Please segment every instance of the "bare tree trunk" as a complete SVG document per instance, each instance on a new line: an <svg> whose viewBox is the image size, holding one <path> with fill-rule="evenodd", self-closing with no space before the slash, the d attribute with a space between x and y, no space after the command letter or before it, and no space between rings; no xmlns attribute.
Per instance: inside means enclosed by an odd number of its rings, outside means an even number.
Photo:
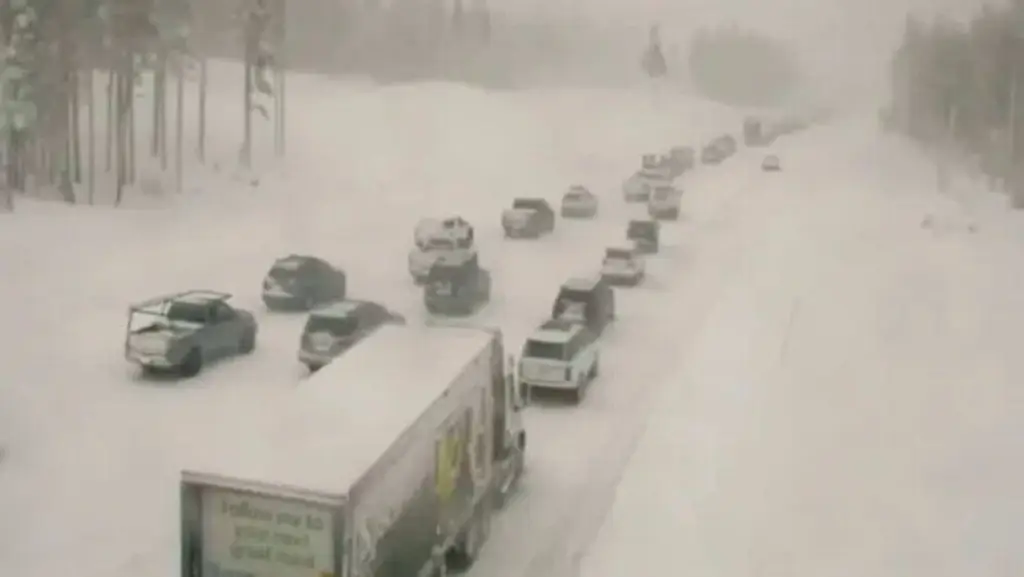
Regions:
<svg viewBox="0 0 1024 577"><path fill-rule="evenodd" d="M116 172L116 192L114 204L118 206L122 203L127 174L126 157L127 108L126 97L125 77L124 70L128 67L120 62L119 69L116 73L116 100L115 104L116 144L115 156Z"/></svg>
<svg viewBox="0 0 1024 577"><path fill-rule="evenodd" d="M198 155L200 162L205 162L206 152L206 102L208 77L207 62L206 58L202 58L200 65L200 74L198 100Z"/></svg>
<svg viewBox="0 0 1024 577"><path fill-rule="evenodd" d="M71 161L73 173L72 178L75 183L82 183L82 178L81 129L80 115L81 99L81 74L77 69L72 72L74 80L71 86L71 107L70 111L71 121Z"/></svg>
<svg viewBox="0 0 1024 577"><path fill-rule="evenodd" d="M158 123L160 128L160 140L159 145L161 170L166 171L168 167L168 151L167 116L167 60L166 57L162 60L160 69L162 75L160 97L161 102L160 107Z"/></svg>
<svg viewBox="0 0 1024 577"><path fill-rule="evenodd" d="M95 112L95 97L94 93L95 77L95 70L90 66L88 73L86 100L87 114L88 162L88 200L89 204L93 204L95 200L95 189L96 181L95 177L96 167Z"/></svg>
<svg viewBox="0 0 1024 577"><path fill-rule="evenodd" d="M277 155L284 157L286 150L286 57L285 51L287 3L283 0L277 0L277 42L275 59L277 74L274 95L276 106L275 116L277 128L275 146Z"/></svg>
<svg viewBox="0 0 1024 577"><path fill-rule="evenodd" d="M136 75L134 54L130 60L128 66L128 73L125 80L126 92L127 128L127 169L126 182L130 184L136 182L136 118L135 95L135 79Z"/></svg>
<svg viewBox="0 0 1024 577"><path fill-rule="evenodd" d="M244 127L243 142L241 154L241 161L244 167L250 168L252 164L252 118L254 69L253 71L252 57L248 50L245 56L244 71L244 83L243 98L244 118L243 116Z"/></svg>
<svg viewBox="0 0 1024 577"><path fill-rule="evenodd" d="M180 60L177 72L176 114L175 157L176 186L178 193L182 192L184 187L183 174L184 123L185 75L183 56L179 56Z"/></svg>
<svg viewBox="0 0 1024 577"><path fill-rule="evenodd" d="M119 112L119 96L120 85L116 83L118 75L114 66L108 70L107 97L107 129L105 137L105 163L106 171L109 172L113 169L114 151L114 144L119 125L118 121L116 117Z"/></svg>
<svg viewBox="0 0 1024 577"><path fill-rule="evenodd" d="M153 157L157 157L160 152L160 144L161 140L160 127L160 116L161 100L163 95L162 78L163 61L157 62L157 68L153 71L152 78L153 103L152 112L152 128L150 148L150 152Z"/></svg>

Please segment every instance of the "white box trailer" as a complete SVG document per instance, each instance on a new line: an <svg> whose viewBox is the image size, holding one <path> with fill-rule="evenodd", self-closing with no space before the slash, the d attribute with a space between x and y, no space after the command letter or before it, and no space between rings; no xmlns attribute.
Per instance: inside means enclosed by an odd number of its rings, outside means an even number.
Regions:
<svg viewBox="0 0 1024 577"><path fill-rule="evenodd" d="M520 418L522 401L506 360L500 332L460 327L386 327L382 328L302 383L290 401L265 408L273 416L243 444L224 443L182 474L181 491L182 545L182 577L416 577L454 564L461 569L473 562L487 536L492 511L501 506L521 475L526 441Z"/></svg>

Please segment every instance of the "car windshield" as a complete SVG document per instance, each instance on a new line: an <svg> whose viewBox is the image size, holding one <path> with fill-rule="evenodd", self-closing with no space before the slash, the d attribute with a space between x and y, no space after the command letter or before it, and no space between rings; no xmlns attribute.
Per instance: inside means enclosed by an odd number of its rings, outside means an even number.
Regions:
<svg viewBox="0 0 1024 577"><path fill-rule="evenodd" d="M458 247L453 239L444 237L432 237L425 242L425 250L433 251L452 250Z"/></svg>
<svg viewBox="0 0 1024 577"><path fill-rule="evenodd" d="M663 187L655 189L653 193L653 197L657 200L668 200L673 196L674 192L673 188L667 188Z"/></svg>
<svg viewBox="0 0 1024 577"><path fill-rule="evenodd" d="M653 228L650 223L639 222L637 223L631 223L628 228L628 234L630 237L641 236L653 236Z"/></svg>
<svg viewBox="0 0 1024 577"><path fill-rule="evenodd" d="M305 261L298 259L283 259L274 263L270 271L268 276L278 281L292 281L298 277Z"/></svg>
<svg viewBox="0 0 1024 577"><path fill-rule="evenodd" d="M525 349L523 355L524 357L555 360L564 360L565 348L563 344L532 340L528 340L525 345Z"/></svg>
<svg viewBox="0 0 1024 577"><path fill-rule="evenodd" d="M625 249L608 249L606 252L605 258L611 260L628 260L632 259L633 255L632 251Z"/></svg>
<svg viewBox="0 0 1024 577"><path fill-rule="evenodd" d="M311 315L308 320L304 332L308 334L325 332L337 337L345 337L350 336L355 333L358 324L355 318L350 316L333 316Z"/></svg>
<svg viewBox="0 0 1024 577"><path fill-rule="evenodd" d="M565 198L571 200L582 200L588 198L589 196L588 192L584 190L574 189L569 191L565 194Z"/></svg>
<svg viewBox="0 0 1024 577"><path fill-rule="evenodd" d="M201 325L207 323L209 305L205 303L197 303L182 301L175 301L169 304L166 313L167 320L174 324Z"/></svg>
<svg viewBox="0 0 1024 577"><path fill-rule="evenodd" d="M517 199L513 201L512 208L518 210L538 210L540 206L541 202L537 200L533 199Z"/></svg>

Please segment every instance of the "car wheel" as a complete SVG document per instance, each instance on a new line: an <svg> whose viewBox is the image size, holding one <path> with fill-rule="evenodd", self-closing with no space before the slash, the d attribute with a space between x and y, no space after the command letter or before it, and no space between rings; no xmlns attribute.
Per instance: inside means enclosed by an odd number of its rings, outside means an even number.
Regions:
<svg viewBox="0 0 1024 577"><path fill-rule="evenodd" d="M239 345L239 352L242 354L249 354L254 351L256 344L256 330L250 330L241 338Z"/></svg>
<svg viewBox="0 0 1024 577"><path fill-rule="evenodd" d="M179 368L179 373L181 377L188 378L196 376L201 372L203 365L203 361L201 351L197 348L193 348L186 356Z"/></svg>

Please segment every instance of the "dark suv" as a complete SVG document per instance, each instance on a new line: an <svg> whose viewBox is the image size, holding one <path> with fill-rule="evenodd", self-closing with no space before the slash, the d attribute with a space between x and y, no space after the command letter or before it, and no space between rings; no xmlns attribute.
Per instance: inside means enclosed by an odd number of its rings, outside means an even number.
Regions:
<svg viewBox="0 0 1024 577"><path fill-rule="evenodd" d="M600 335L615 318L615 305L614 290L604 277L597 276L592 278L571 278L562 284L552 309L552 319L569 321L584 324L595 334Z"/></svg>
<svg viewBox="0 0 1024 577"><path fill-rule="evenodd" d="M315 371L327 364L381 326L387 324L406 324L404 317L375 302L356 300L346 300L312 310L303 329L298 357L311 371Z"/></svg>
<svg viewBox="0 0 1024 577"><path fill-rule="evenodd" d="M262 299L268 309L287 311L307 311L318 305L341 300L346 297L347 279L344 272L320 258L306 255L289 255L275 261L264 280L262 290Z"/></svg>

